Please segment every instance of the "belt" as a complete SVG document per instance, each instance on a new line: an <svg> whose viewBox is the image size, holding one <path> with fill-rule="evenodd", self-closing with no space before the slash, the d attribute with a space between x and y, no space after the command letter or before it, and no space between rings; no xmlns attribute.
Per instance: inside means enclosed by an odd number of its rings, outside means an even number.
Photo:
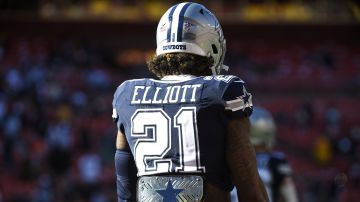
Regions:
<svg viewBox="0 0 360 202"><path fill-rule="evenodd" d="M202 176L192 175L167 175L165 176L143 176L138 179L137 188L137 201L142 202L174 202L178 201L187 202L198 202L202 200L204 196L204 180Z"/></svg>

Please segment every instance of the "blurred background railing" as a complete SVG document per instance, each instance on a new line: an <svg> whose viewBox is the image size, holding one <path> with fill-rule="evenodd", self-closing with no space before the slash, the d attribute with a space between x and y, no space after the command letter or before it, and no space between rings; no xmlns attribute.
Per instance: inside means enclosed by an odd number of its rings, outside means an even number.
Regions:
<svg viewBox="0 0 360 202"><path fill-rule="evenodd" d="M207 5L222 21L239 22L259 22L263 23L294 22L305 22L312 23L316 22L327 23L359 22L360 18L359 0L346 0L342 1L332 0L237 0L212 0L208 1L200 0L198 2ZM67 0L63 1L55 0L2 0L1 3L2 16L17 15L12 17L20 18L23 16L34 17L49 20L63 19L70 20L77 20L94 21L92 20L129 21L156 22L161 16L166 9L178 1L170 0L168 1L160 0Z"/></svg>
<svg viewBox="0 0 360 202"><path fill-rule="evenodd" d="M154 54L156 26L161 14L176 1L82 0L0 0L0 201L89 201L93 202L116 201L113 159L116 128L111 119L111 100L116 87L125 79L151 77L146 68L146 58ZM200 2L210 8L219 18L223 27L228 47L226 62L230 67L230 73L241 77L248 83L256 104L268 108L275 116L278 129L276 149L285 152L294 171L294 178L301 201L310 202L345 202L358 201L360 181L360 31L359 25L360 13L359 1L310 0L249 0L245 1L213 0Z"/></svg>

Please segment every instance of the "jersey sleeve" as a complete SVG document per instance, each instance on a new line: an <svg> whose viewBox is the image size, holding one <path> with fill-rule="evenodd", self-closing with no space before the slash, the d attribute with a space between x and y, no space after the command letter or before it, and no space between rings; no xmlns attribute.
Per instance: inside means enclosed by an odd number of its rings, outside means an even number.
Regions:
<svg viewBox="0 0 360 202"><path fill-rule="evenodd" d="M115 124L116 123L117 123L119 119L119 113L118 108L120 100L119 101L120 96L124 90L125 88L126 82L125 82L118 86L118 87L114 94L114 97L112 103L112 109L113 107L112 114L112 118Z"/></svg>
<svg viewBox="0 0 360 202"><path fill-rule="evenodd" d="M225 109L231 117L248 117L252 114L253 108L252 97L251 93L249 93L245 85L246 85L244 81L239 78L235 77L237 78L230 82L225 91L222 98L223 98Z"/></svg>

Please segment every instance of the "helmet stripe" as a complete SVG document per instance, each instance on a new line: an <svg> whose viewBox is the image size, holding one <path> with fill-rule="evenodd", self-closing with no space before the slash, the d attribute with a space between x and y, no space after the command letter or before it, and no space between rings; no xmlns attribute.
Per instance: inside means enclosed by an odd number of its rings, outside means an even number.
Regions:
<svg viewBox="0 0 360 202"><path fill-rule="evenodd" d="M170 42L171 40L171 30L172 26L173 14L176 8L179 4L177 4L172 7L170 12L169 13L168 20L169 18L169 26L167 32L167 42Z"/></svg>
<svg viewBox="0 0 360 202"><path fill-rule="evenodd" d="M180 3L176 8L173 13L172 15L171 28L171 32L169 38L170 41L168 42L176 42L177 40L177 36L178 32L177 32L179 27L179 23L180 13L186 4L189 4L187 3Z"/></svg>
<svg viewBox="0 0 360 202"><path fill-rule="evenodd" d="M183 8L181 10L179 16L179 20L177 32L177 42L182 42L183 27L184 21L183 23L184 17L184 15L187 9L191 4L192 3L188 3L186 4L185 4Z"/></svg>

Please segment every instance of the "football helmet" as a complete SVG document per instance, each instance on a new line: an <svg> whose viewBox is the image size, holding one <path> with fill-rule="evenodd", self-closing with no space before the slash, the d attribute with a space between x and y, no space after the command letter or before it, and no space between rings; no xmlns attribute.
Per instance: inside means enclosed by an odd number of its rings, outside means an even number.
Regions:
<svg viewBox="0 0 360 202"><path fill-rule="evenodd" d="M214 59L214 63L212 67L210 67L214 75L220 74L221 69L229 70L227 66L223 65L223 62L226 50L226 43L222 29L216 17L206 8L201 4L189 2L184 2L173 6L166 11L161 18L158 24L156 38L157 44L156 55L162 55L160 54L181 52L194 54L202 56L211 57Z"/></svg>
<svg viewBox="0 0 360 202"><path fill-rule="evenodd" d="M253 145L263 145L268 149L272 149L274 145L275 139L276 128L274 120L270 112L263 108L258 107L254 107L252 115L250 117L251 128L250 129L250 140Z"/></svg>

